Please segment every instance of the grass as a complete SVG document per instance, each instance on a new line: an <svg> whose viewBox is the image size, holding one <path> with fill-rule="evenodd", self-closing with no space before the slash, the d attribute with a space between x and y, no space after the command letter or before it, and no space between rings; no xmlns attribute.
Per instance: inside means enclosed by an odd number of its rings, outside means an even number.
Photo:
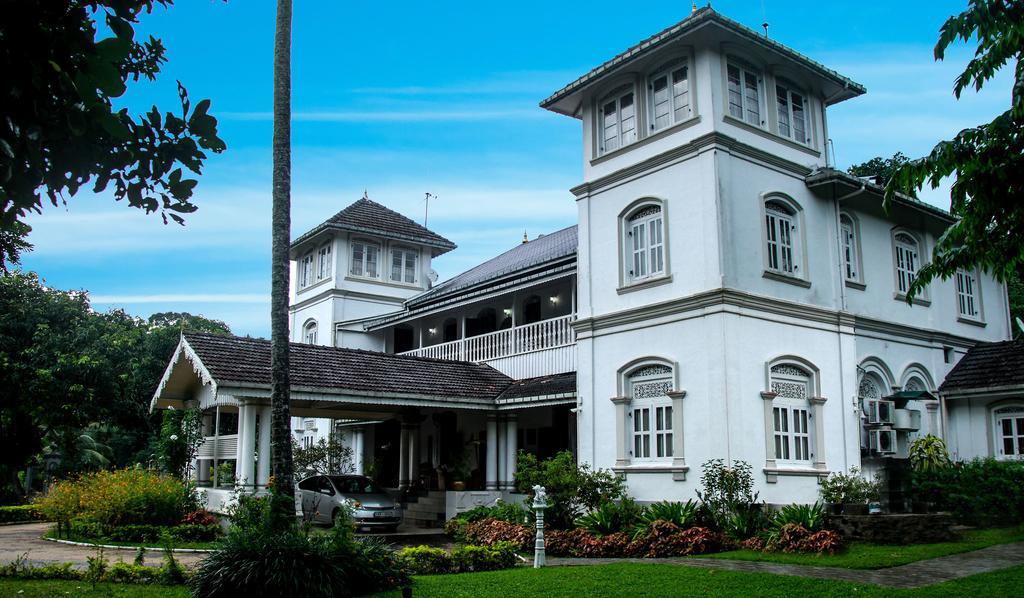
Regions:
<svg viewBox="0 0 1024 598"><path fill-rule="evenodd" d="M600 566L554 567L537 570L525 568L497 572L417 577L412 594L417 597L470 598L485 598L491 596L567 596L606 597L628 595L632 598L663 596L832 596L846 598L850 596L960 596L972 594L985 597L1018 596L1024 580L1024 566L979 575L915 590L898 590L872 585L755 573L720 571L665 564L620 563ZM385 597L400 596L399 591L380 595Z"/></svg>
<svg viewBox="0 0 1024 598"><path fill-rule="evenodd" d="M138 543L140 542L125 542L102 539L79 537L67 537L57 536L56 527L48 529L44 536L45 538L65 540L90 544L116 546L130 548L144 547L158 549L162 549L163 545L162 541ZM217 541L195 542L184 542L176 541L172 544L174 549L195 549L212 550L217 548L219 544Z"/></svg>
<svg viewBox="0 0 1024 598"><path fill-rule="evenodd" d="M542 595L546 596L597 597L630 595L636 597L711 595L718 596L832 596L846 598L851 595L874 597L962 596L967 595L990 597L1017 596L1024 585L1024 565L913 590L896 590L879 586L757 573L721 571L666 564L617 563L597 566L556 567L534 570L526 567L498 572L416 577L412 595L418 597L465 598ZM158 598L183 598L189 595L185 586L96 584L74 581L31 581L0 579L0 595L33 597L70 595L91 597ZM399 591L379 595L383 597L401 596Z"/></svg>
<svg viewBox="0 0 1024 598"><path fill-rule="evenodd" d="M844 552L834 555L821 555L770 553L748 550L737 550L702 556L706 558L772 562L803 565L838 567L852 569L880 569L943 556L971 551L998 544L1024 540L1024 527L964 531L958 540L940 543L899 546L854 542Z"/></svg>

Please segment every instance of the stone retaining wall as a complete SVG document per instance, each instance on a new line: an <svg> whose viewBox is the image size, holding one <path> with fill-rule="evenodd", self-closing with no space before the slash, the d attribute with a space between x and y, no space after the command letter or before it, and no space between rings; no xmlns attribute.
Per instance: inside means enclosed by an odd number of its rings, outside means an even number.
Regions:
<svg viewBox="0 0 1024 598"><path fill-rule="evenodd" d="M861 540L884 544L904 544L927 543L946 541L954 538L953 521L949 514L898 514L850 515L828 516L828 526L839 532L848 540Z"/></svg>

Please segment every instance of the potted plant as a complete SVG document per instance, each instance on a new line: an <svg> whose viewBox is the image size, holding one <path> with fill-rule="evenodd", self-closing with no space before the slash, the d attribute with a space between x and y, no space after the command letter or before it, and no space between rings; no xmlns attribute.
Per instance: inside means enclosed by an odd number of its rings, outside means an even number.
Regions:
<svg viewBox="0 0 1024 598"><path fill-rule="evenodd" d="M867 480L862 476L859 468L853 466L848 473L836 472L819 481L819 486L822 499L827 505L831 514L860 515L868 515L868 501L877 500L880 493L880 483L876 480Z"/></svg>
<svg viewBox="0 0 1024 598"><path fill-rule="evenodd" d="M839 515L843 514L843 506L850 491L853 476L840 472L834 472L826 478L819 480L819 489L822 500L826 505L829 513L833 515Z"/></svg>

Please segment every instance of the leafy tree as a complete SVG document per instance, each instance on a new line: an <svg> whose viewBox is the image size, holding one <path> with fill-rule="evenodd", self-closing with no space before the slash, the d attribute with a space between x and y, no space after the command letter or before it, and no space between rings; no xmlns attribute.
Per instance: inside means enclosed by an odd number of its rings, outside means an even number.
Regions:
<svg viewBox="0 0 1024 598"><path fill-rule="evenodd" d="M902 152L898 152L890 158L875 157L863 163L851 166L847 171L850 174L860 177L869 177L875 180L877 184L885 185L892 177L894 172L903 165L910 161Z"/></svg>
<svg viewBox="0 0 1024 598"><path fill-rule="evenodd" d="M272 523L276 529L294 528L294 475L290 423L290 392L289 363L290 339L288 310L290 273L289 251L290 239L291 143L290 134L291 104L291 42L292 0L278 0L274 52L272 212L271 366L272 444L272 473L274 480L274 498L272 505Z"/></svg>
<svg viewBox="0 0 1024 598"><path fill-rule="evenodd" d="M930 261L922 267L907 293L909 301L937 277L947 279L959 270L978 267L1004 281L1013 276L1024 280L1024 117L1024 2L1017 0L970 0L967 10L948 19L942 27L934 52L935 60L943 60L947 49L957 40L977 43L974 55L954 83L953 92L958 99L968 87L980 91L1002 66L1012 63L1015 75L1010 108L989 123L963 130L952 139L938 143L929 155L899 166L886 186L886 206L890 205L897 192L910 193L928 184L935 189L945 177L954 177L951 193L951 212L958 220L938 239Z"/></svg>
<svg viewBox="0 0 1024 598"><path fill-rule="evenodd" d="M341 435L331 434L329 438L322 438L317 442L308 447L301 446L293 437L292 442L293 463L297 475L304 477L315 475L330 475L351 473L354 471L353 452L351 448L343 443Z"/></svg>
<svg viewBox="0 0 1024 598"><path fill-rule="evenodd" d="M202 100L193 107L184 86L179 82L180 113L163 112L155 106L143 116L135 117L113 103L126 92L129 82L156 78L165 59L165 48L160 39L137 40L134 28L142 12L150 13L155 4L168 8L174 0L49 0L8 5L0 24L0 68L4 82L0 96L0 263L17 263L19 252L28 248L21 240L30 229L23 221L29 212L41 212L44 196L55 207L88 185L98 194L112 185L114 198L129 205L183 224L183 215L197 210L191 199L197 181L183 174L183 168L198 175L207 157L204 150L219 153L227 147L217 135L217 120L209 114L210 100ZM113 35L98 39L98 19Z"/></svg>
<svg viewBox="0 0 1024 598"><path fill-rule="evenodd" d="M1017 337L1024 335L1024 333L1016 323L1017 319L1024 321L1024 281L1018 274L1014 273L1007 279L1009 304L1011 319L1011 325L1013 329L1012 336Z"/></svg>
<svg viewBox="0 0 1024 598"><path fill-rule="evenodd" d="M547 522L554 529L571 529L576 519L585 513L595 509L605 502L622 499L626 496L625 482L611 471L601 469L593 470L586 464L578 465L572 453L568 451L560 452L550 459L539 461L534 454L519 451L515 479L517 489L524 494L533 494L533 486L538 485L544 486L547 494L549 507L546 511Z"/></svg>

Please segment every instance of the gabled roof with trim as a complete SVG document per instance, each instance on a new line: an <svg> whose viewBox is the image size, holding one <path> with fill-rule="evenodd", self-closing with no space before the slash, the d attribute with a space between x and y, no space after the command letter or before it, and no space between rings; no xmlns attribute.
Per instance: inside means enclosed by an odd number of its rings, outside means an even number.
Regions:
<svg viewBox="0 0 1024 598"><path fill-rule="evenodd" d="M715 24L782 57L793 61L821 77L848 91L844 99L865 93L865 87L816 61L717 12L708 6L697 10L681 21L642 41L591 70L541 102L540 107L573 116L578 116L557 109L556 104L568 97L588 87L605 76L622 69L633 62L648 55L672 41L708 24Z"/></svg>
<svg viewBox="0 0 1024 598"><path fill-rule="evenodd" d="M299 237L291 245L293 250L306 241L325 230L337 230L360 233L425 245L434 248L434 256L440 255L456 248L454 243L401 214L365 197L358 200Z"/></svg>

